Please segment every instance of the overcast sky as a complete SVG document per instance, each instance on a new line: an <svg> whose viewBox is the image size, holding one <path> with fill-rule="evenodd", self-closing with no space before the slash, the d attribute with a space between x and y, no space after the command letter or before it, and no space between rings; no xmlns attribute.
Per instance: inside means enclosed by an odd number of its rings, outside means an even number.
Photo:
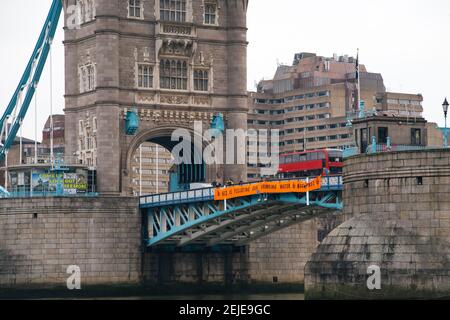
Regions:
<svg viewBox="0 0 450 320"><path fill-rule="evenodd" d="M445 96L450 97L450 0L350 0L342 1L332 0L312 1L290 0L250 0L248 15L249 40L248 59L248 87L253 91L255 81L272 78L278 62L291 65L295 52L313 52L323 56L331 56L335 53L355 55L359 46L361 63L365 64L368 71L382 73L388 91L424 94L424 115L429 120L443 125L442 103ZM15 89L31 53L52 0L22 0L19 12L16 1L2 1L0 24L2 44L0 52L0 109L3 113ZM54 87L54 109L59 113L63 112L64 74L63 30L60 22L53 51ZM49 75L47 62L38 92L38 110L39 133L49 113ZM34 105L32 105L26 119L24 133L26 137L34 138Z"/></svg>

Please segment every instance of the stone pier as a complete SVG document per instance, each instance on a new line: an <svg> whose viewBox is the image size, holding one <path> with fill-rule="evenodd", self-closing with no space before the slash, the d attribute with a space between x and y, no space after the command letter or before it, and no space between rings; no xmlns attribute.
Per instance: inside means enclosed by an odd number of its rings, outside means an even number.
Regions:
<svg viewBox="0 0 450 320"><path fill-rule="evenodd" d="M369 156L361 155L346 160L344 172L344 215L349 220L334 230L322 243L305 268L305 282L307 298L383 299L388 298L437 298L450 297L450 150L429 150L421 151L383 153ZM381 290L369 290L367 286L368 268L373 265L379 266L381 273Z"/></svg>

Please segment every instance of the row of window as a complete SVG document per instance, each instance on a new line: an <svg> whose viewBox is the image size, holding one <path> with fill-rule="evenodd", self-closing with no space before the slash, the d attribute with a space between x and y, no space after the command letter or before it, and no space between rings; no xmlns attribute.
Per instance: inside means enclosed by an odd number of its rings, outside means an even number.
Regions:
<svg viewBox="0 0 450 320"><path fill-rule="evenodd" d="M334 141L342 139L349 139L351 135L347 134L339 134L337 135L323 136L306 138L306 142L317 142ZM288 140L281 142L277 144L281 147L297 144L303 144L305 140L305 139L291 139L293 140ZM256 145L254 149L249 151L248 156L255 156L259 154L256 152L252 152L252 151L256 151ZM263 153L259 153L260 156L264 156L267 154ZM273 143L268 145L276 145L276 143Z"/></svg>
<svg viewBox="0 0 450 320"><path fill-rule="evenodd" d="M255 99L255 103L258 104L281 104L292 101L297 100L309 99L319 97L331 96L329 91L321 91L319 92L309 93L286 97L287 98L277 99Z"/></svg>
<svg viewBox="0 0 450 320"><path fill-rule="evenodd" d="M172 160L170 159L156 159L152 158L142 157L142 163L147 163L170 164L172 163ZM137 163L141 162L140 161L139 157L135 157L135 162Z"/></svg>
<svg viewBox="0 0 450 320"><path fill-rule="evenodd" d="M180 60L169 60L161 60L160 65L160 80L159 84L161 89L182 90L187 90L188 76L188 66L186 61ZM146 64L138 64L138 82L137 84L138 88L146 89L150 89L154 87L153 82L153 66ZM194 91L209 91L209 71L202 69L194 69Z"/></svg>
<svg viewBox="0 0 450 320"><path fill-rule="evenodd" d="M326 102L328 103L310 104L306 105L302 105L291 107L281 110L267 110L255 109L254 112L255 114L268 115L280 115L292 112L298 111L311 110L316 109L329 108L330 107L330 103Z"/></svg>
<svg viewBox="0 0 450 320"><path fill-rule="evenodd" d="M306 139L307 142L316 142L333 141L341 139L347 139L350 137L349 134L344 134L340 135L332 135L328 136L312 137ZM304 143L304 139L295 139L291 140L288 140L283 143L282 141L279 145L292 145L298 143L302 144Z"/></svg>
<svg viewBox="0 0 450 320"><path fill-rule="evenodd" d="M160 88L164 89L179 90L187 90L188 84L188 66L187 61L179 60L173 60L163 59L160 63ZM153 79L154 79L153 73L154 71L152 65L144 64L138 64L138 82L137 84L138 88L149 89L154 87ZM209 71L202 69L193 69L194 91L202 91L206 92L209 91Z"/></svg>
<svg viewBox="0 0 450 320"><path fill-rule="evenodd" d="M160 6L160 21L177 22L187 22L187 0L160 0L159 4ZM206 0L204 5L203 20L204 25L217 25L218 7L216 1L212 0ZM128 7L129 17L132 18L144 19L143 0L128 0Z"/></svg>
<svg viewBox="0 0 450 320"><path fill-rule="evenodd" d="M345 128L346 127L346 123L342 123L338 124L334 124L324 125L314 126L303 128L288 129L280 131L280 136L282 136L297 133L303 133L305 129L308 132L324 130L331 129Z"/></svg>
<svg viewBox="0 0 450 320"><path fill-rule="evenodd" d="M156 170L146 169L142 169L142 174L145 175L166 175L168 174L168 170ZM140 174L140 172L139 168L134 168L134 170L136 174Z"/></svg>
<svg viewBox="0 0 450 320"><path fill-rule="evenodd" d="M414 100L398 99L388 99L387 102L388 104L399 105L407 105L420 106L422 105L421 101Z"/></svg>
<svg viewBox="0 0 450 320"><path fill-rule="evenodd" d="M163 148L164 147L160 147L154 146L156 147L148 146L142 146L141 148L143 153L144 152L157 152L155 151L164 152L168 152L167 149Z"/></svg>
<svg viewBox="0 0 450 320"><path fill-rule="evenodd" d="M144 186L155 186L166 187L168 186L168 182L164 181L160 181L157 183L156 181L146 180L142 180L141 183L137 179L133 180L134 184L137 186L141 184Z"/></svg>
<svg viewBox="0 0 450 320"><path fill-rule="evenodd" d="M320 115L313 115L305 117L301 117L278 121L272 121L252 120L248 120L247 123L251 125L269 125L273 126L290 124L299 122L310 121L320 119L329 119L331 115L327 114L322 114ZM347 126L347 123L341 123L335 124L324 125L313 127L309 131L314 131L316 128L317 130L330 129L343 128ZM286 131L291 131L296 130L296 132L303 132L303 128L299 128L295 129L289 129ZM284 130L280 130L280 135L283 135Z"/></svg>
<svg viewBox="0 0 450 320"><path fill-rule="evenodd" d="M180 60L173 60L163 59L160 63L160 89L183 90L187 90L188 86L188 65L186 61ZM82 93L94 90L96 86L96 79L95 64L90 64L80 67L80 92ZM152 65L146 64L139 64L137 68L137 87L143 89L150 89L154 87L154 70ZM194 90L206 92L209 91L209 71L202 69L194 69L193 72Z"/></svg>

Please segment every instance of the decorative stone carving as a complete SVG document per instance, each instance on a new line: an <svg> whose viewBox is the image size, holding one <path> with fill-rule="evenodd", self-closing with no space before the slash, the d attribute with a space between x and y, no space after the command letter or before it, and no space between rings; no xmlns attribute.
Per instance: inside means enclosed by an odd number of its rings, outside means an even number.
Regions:
<svg viewBox="0 0 450 320"><path fill-rule="evenodd" d="M155 94L149 93L144 93L140 92L136 94L136 103L141 104L151 104L155 103Z"/></svg>
<svg viewBox="0 0 450 320"><path fill-rule="evenodd" d="M179 56L190 57L194 55L196 48L196 44L192 40L184 39L163 39L159 54L162 55L174 55Z"/></svg>
<svg viewBox="0 0 450 320"><path fill-rule="evenodd" d="M210 106L211 104L211 98L208 96L193 96L192 99L192 104L197 105L205 105Z"/></svg>
<svg viewBox="0 0 450 320"><path fill-rule="evenodd" d="M194 27L190 26L179 25L173 24L167 24L165 23L160 26L161 33L166 34L178 35L195 37L196 35L196 30Z"/></svg>
<svg viewBox="0 0 450 320"><path fill-rule="evenodd" d="M150 60L150 54L149 49L148 47L144 47L143 52L143 58L145 62L149 62Z"/></svg>
<svg viewBox="0 0 450 320"><path fill-rule="evenodd" d="M178 105L185 104L189 104L189 98L188 96L180 95L161 95L160 99L160 103L163 104L174 104Z"/></svg>

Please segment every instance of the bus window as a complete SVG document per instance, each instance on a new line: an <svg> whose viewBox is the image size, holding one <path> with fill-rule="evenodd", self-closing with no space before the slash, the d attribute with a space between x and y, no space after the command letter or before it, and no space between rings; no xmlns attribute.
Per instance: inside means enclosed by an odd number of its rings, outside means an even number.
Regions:
<svg viewBox="0 0 450 320"><path fill-rule="evenodd" d="M325 152L320 152L316 153L318 154L318 159L320 160L324 160L326 159L326 155Z"/></svg>
<svg viewBox="0 0 450 320"><path fill-rule="evenodd" d="M315 152L311 152L313 153L309 153L307 158L308 158L309 161L313 161L318 159L318 154Z"/></svg>
<svg viewBox="0 0 450 320"><path fill-rule="evenodd" d="M293 160L294 164L295 162L299 162L300 160L300 158L298 154L297 155L293 155Z"/></svg>
<svg viewBox="0 0 450 320"><path fill-rule="evenodd" d="M342 174L342 168L340 167L330 167L330 174L333 175L338 174Z"/></svg>
<svg viewBox="0 0 450 320"><path fill-rule="evenodd" d="M289 156L287 156L286 159L286 163L292 163L293 161L293 156L291 155Z"/></svg>
<svg viewBox="0 0 450 320"><path fill-rule="evenodd" d="M300 155L299 156L299 162L303 162L307 161L307 156L306 154L302 154Z"/></svg>
<svg viewBox="0 0 450 320"><path fill-rule="evenodd" d="M342 162L343 160L343 153L342 151L338 151L332 150L334 151L329 151L329 161L332 162Z"/></svg>

